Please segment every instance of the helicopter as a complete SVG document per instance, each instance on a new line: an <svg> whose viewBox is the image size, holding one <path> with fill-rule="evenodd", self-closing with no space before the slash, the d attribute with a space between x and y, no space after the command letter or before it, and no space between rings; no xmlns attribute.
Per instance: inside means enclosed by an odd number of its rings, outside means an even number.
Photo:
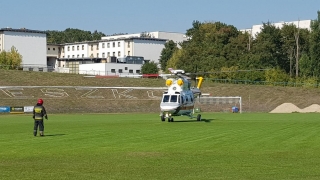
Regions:
<svg viewBox="0 0 320 180"><path fill-rule="evenodd" d="M160 103L160 111L161 109L160 116L162 121L168 120L168 122L173 122L174 120L173 116L187 116L191 118L195 118L199 121L201 121L201 113L194 117L194 112L195 98L200 97L201 93L200 88L203 81L203 77L196 77L196 80L198 80L197 87L191 87L190 77L186 76L185 70L175 70L169 67L169 71L176 77L166 79L166 86L169 88L163 94L162 99Z"/></svg>

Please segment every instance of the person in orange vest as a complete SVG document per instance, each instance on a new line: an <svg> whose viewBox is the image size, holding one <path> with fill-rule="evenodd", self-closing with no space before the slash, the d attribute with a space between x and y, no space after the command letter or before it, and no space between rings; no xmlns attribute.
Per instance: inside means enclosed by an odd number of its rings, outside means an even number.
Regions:
<svg viewBox="0 0 320 180"><path fill-rule="evenodd" d="M34 136L37 136L37 131L39 126L39 128L40 136L44 136L44 128L43 117L45 117L48 121L48 117L44 106L43 105L43 100L41 99L39 99L37 103L34 107L33 111L34 127L34 133L33 131Z"/></svg>

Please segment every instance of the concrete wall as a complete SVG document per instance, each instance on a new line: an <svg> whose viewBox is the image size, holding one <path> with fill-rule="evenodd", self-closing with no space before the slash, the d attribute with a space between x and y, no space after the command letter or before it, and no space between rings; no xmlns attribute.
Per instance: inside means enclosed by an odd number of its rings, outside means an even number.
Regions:
<svg viewBox="0 0 320 180"><path fill-rule="evenodd" d="M58 45L47 45L47 56L52 57L59 58L60 54L59 47Z"/></svg>
<svg viewBox="0 0 320 180"><path fill-rule="evenodd" d="M28 66L43 67L47 66L47 49L46 34L39 33L21 32L8 31L4 31L4 39L3 44L4 48L2 48L6 51L10 51L12 46L14 46L22 56L22 66Z"/></svg>
<svg viewBox="0 0 320 180"><path fill-rule="evenodd" d="M145 60L150 60L156 62L154 63L159 63L159 61L162 49L164 48L165 41L155 41L145 40L135 39L133 40L134 44L133 49L134 56L140 56L144 57Z"/></svg>
<svg viewBox="0 0 320 180"><path fill-rule="evenodd" d="M189 40L188 39L186 35L182 33L168 32L157 31L155 32L151 32L149 33L153 36L151 37L157 38L171 40L175 42L175 43L179 43L185 41Z"/></svg>
<svg viewBox="0 0 320 180"><path fill-rule="evenodd" d="M95 63L93 64L80 64L79 67L79 74L98 75L117 75L136 74L140 72L142 64L135 64L115 63ZM118 71L121 70L122 72Z"/></svg>

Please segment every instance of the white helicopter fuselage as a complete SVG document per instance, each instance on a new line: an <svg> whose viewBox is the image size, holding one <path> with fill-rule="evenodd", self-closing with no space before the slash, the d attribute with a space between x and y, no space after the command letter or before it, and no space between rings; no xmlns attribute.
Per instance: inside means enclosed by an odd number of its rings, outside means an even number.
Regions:
<svg viewBox="0 0 320 180"><path fill-rule="evenodd" d="M191 89L190 88L190 82L187 80L183 78L178 78L180 79L169 79L166 81L167 87L168 85L168 90L165 92L163 94L162 100L160 104L161 114L162 115L166 117L186 115L187 115L191 116L194 108L194 95Z"/></svg>

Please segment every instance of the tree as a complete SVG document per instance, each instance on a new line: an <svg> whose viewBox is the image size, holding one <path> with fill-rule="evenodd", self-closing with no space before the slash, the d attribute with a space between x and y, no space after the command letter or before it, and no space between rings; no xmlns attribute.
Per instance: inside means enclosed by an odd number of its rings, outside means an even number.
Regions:
<svg viewBox="0 0 320 180"><path fill-rule="evenodd" d="M18 50L13 46L12 45L10 53L8 55L9 57L8 58L11 63L9 64L12 68L13 69L19 66L20 66L20 65L22 61L22 55L18 53Z"/></svg>
<svg viewBox="0 0 320 180"><path fill-rule="evenodd" d="M308 53L308 41L309 31L306 29L301 29L293 24L284 24L282 28L281 29L281 33L283 46L282 47L283 53L285 53L287 58L283 59L288 63L289 61L289 66L285 67L282 67L287 71L285 72L289 72L290 77L294 77L293 76L295 70L296 77L298 77L300 68L299 67L299 60L301 56L302 53ZM295 58L295 63L294 61Z"/></svg>
<svg viewBox="0 0 320 180"><path fill-rule="evenodd" d="M233 26L229 25L219 22L208 22L204 23L194 22L193 24L193 28L189 29L187 33L191 38L188 43L183 44L182 47L184 51L180 61L179 68L183 69L187 72L193 72L197 71L202 72L208 72L212 70L220 70L222 67L230 65L237 60L232 58L237 56L230 56L230 54L237 54L229 51L237 51L237 48L227 47L230 42L240 34L238 30Z"/></svg>
<svg viewBox="0 0 320 180"><path fill-rule="evenodd" d="M312 67L312 72L313 76L318 77L319 79L320 75L320 11L317 11L318 15L317 19L312 21L311 24L310 44L310 58L311 62L310 66Z"/></svg>
<svg viewBox="0 0 320 180"><path fill-rule="evenodd" d="M253 42L252 53L255 54L258 59L263 67L268 68L273 68L280 67L281 69L285 69L288 73L289 69L289 64L286 58L286 53L284 53L282 49L283 43L282 41L281 30L273 25L269 22L267 23L263 23L263 26L260 33L258 33L256 38Z"/></svg>
<svg viewBox="0 0 320 180"><path fill-rule="evenodd" d="M165 47L162 49L159 61L161 66L161 70L164 71L166 70L168 60L172 57L173 53L178 49L177 46L177 44L173 41L171 40L165 43Z"/></svg>
<svg viewBox="0 0 320 180"><path fill-rule="evenodd" d="M285 67L285 71L286 69L287 73L288 71L291 78L293 75L293 61L295 54L296 41L296 37L295 33L297 28L294 24L284 24L281 30L281 33L283 45L282 47L284 54L285 52L287 57L285 60L288 65L288 60L289 62L289 66Z"/></svg>
<svg viewBox="0 0 320 180"><path fill-rule="evenodd" d="M180 63L182 63L181 61L183 54L183 49L179 49L175 50L172 56L168 61L167 63L166 70L166 72L168 68L178 69Z"/></svg>
<svg viewBox="0 0 320 180"><path fill-rule="evenodd" d="M87 41L99 40L102 38L100 37L107 36L103 33L99 32L96 30L92 33L89 31L80 30L80 29L67 28L66 30L62 31L46 31L47 33L47 43L61 44L65 43L69 43Z"/></svg>
<svg viewBox="0 0 320 180"><path fill-rule="evenodd" d="M193 28L188 29L186 33L186 37L187 36L191 38L198 32L200 27L202 24L200 21L195 20L194 22L193 20L192 27Z"/></svg>
<svg viewBox="0 0 320 180"><path fill-rule="evenodd" d="M20 65L22 61L22 55L18 53L18 50L13 46L12 45L10 52L2 51L0 54L0 68L7 69L14 69L20 66Z"/></svg>
<svg viewBox="0 0 320 180"><path fill-rule="evenodd" d="M156 74L158 73L158 69L157 65L158 67L157 63L156 63L152 61L153 62L146 62L146 63L142 65L141 69L141 73L144 74Z"/></svg>
<svg viewBox="0 0 320 180"><path fill-rule="evenodd" d="M301 59L300 57L299 63L300 77L304 77L302 78L308 77L312 77L313 73L312 75L312 69L313 69L311 65L310 67L311 61L307 54L302 54Z"/></svg>

